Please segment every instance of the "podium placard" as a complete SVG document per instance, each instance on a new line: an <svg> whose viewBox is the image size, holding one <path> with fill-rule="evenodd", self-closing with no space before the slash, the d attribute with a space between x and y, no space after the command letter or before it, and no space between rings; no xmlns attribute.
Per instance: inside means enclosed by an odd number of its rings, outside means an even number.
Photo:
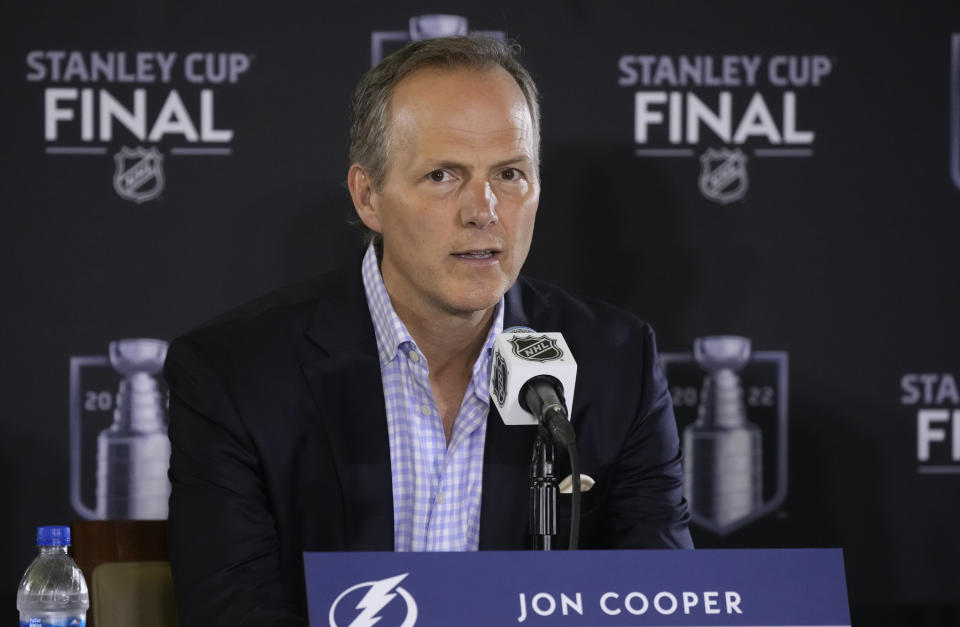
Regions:
<svg viewBox="0 0 960 627"><path fill-rule="evenodd" d="M366 627L481 625L602 625L658 627L766 626L817 627L850 626L850 621L841 550L837 549L747 549L741 550L416 553L305 553L305 573L311 626Z"/></svg>

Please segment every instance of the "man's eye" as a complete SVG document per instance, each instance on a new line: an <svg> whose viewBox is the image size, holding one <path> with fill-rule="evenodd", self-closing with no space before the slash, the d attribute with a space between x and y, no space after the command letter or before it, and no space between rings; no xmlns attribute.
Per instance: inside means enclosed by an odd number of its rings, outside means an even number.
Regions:
<svg viewBox="0 0 960 627"><path fill-rule="evenodd" d="M510 181L518 180L523 177L519 170L514 168L508 168L503 170L500 175L503 180Z"/></svg>
<svg viewBox="0 0 960 627"><path fill-rule="evenodd" d="M447 180L447 173L443 170L438 169L433 171L428 174L428 178L435 182L442 182Z"/></svg>

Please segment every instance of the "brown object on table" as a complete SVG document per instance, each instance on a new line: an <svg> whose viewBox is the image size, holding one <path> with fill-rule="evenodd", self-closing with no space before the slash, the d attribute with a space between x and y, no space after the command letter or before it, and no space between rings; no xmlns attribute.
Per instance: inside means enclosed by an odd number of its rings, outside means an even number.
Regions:
<svg viewBox="0 0 960 627"><path fill-rule="evenodd" d="M102 627L107 627L119 615L126 615L138 610L149 613L152 625L177 626L166 552L166 521L140 521L122 520L94 521L86 520L73 523L71 531L73 557L82 570L90 588L90 606L87 623L88 627L96 627L96 617L101 616ZM117 568L111 567L99 573L95 572L100 564L117 563L132 563L119 568L127 574L120 578L116 577ZM104 598L105 594L109 600L110 607Z"/></svg>

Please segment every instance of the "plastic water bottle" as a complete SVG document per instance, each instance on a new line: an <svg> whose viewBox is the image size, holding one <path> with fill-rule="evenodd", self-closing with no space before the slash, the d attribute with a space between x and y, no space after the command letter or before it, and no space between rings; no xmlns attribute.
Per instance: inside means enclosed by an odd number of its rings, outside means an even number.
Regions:
<svg viewBox="0 0 960 627"><path fill-rule="evenodd" d="M70 528L66 526L42 526L37 528L37 545L40 552L24 573L17 593L17 605L20 615L20 627L85 627L89 601L87 585L81 570L67 552L70 542Z"/></svg>

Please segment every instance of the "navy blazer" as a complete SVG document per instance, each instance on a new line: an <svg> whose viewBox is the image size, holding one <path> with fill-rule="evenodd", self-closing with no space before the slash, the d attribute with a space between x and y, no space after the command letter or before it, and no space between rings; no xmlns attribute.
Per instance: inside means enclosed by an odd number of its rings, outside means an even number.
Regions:
<svg viewBox="0 0 960 627"><path fill-rule="evenodd" d="M182 625L306 625L302 551L390 551L394 538L390 452L376 341L358 265L305 284L281 290L233 311L171 343L164 371L170 391L171 484L168 548ZM597 480L594 488L582 496L581 548L692 548L682 485L680 449L670 396L658 363L652 329L631 315L608 305L580 301L555 288L521 277L506 295L505 327L526 326L538 331L561 331L579 365L571 420L577 432L582 471ZM485 442L479 549L520 550L528 548L529 468L536 427L506 427L491 403ZM569 495L560 495L557 547L568 543ZM569 475L567 455L558 452L556 476Z"/></svg>

